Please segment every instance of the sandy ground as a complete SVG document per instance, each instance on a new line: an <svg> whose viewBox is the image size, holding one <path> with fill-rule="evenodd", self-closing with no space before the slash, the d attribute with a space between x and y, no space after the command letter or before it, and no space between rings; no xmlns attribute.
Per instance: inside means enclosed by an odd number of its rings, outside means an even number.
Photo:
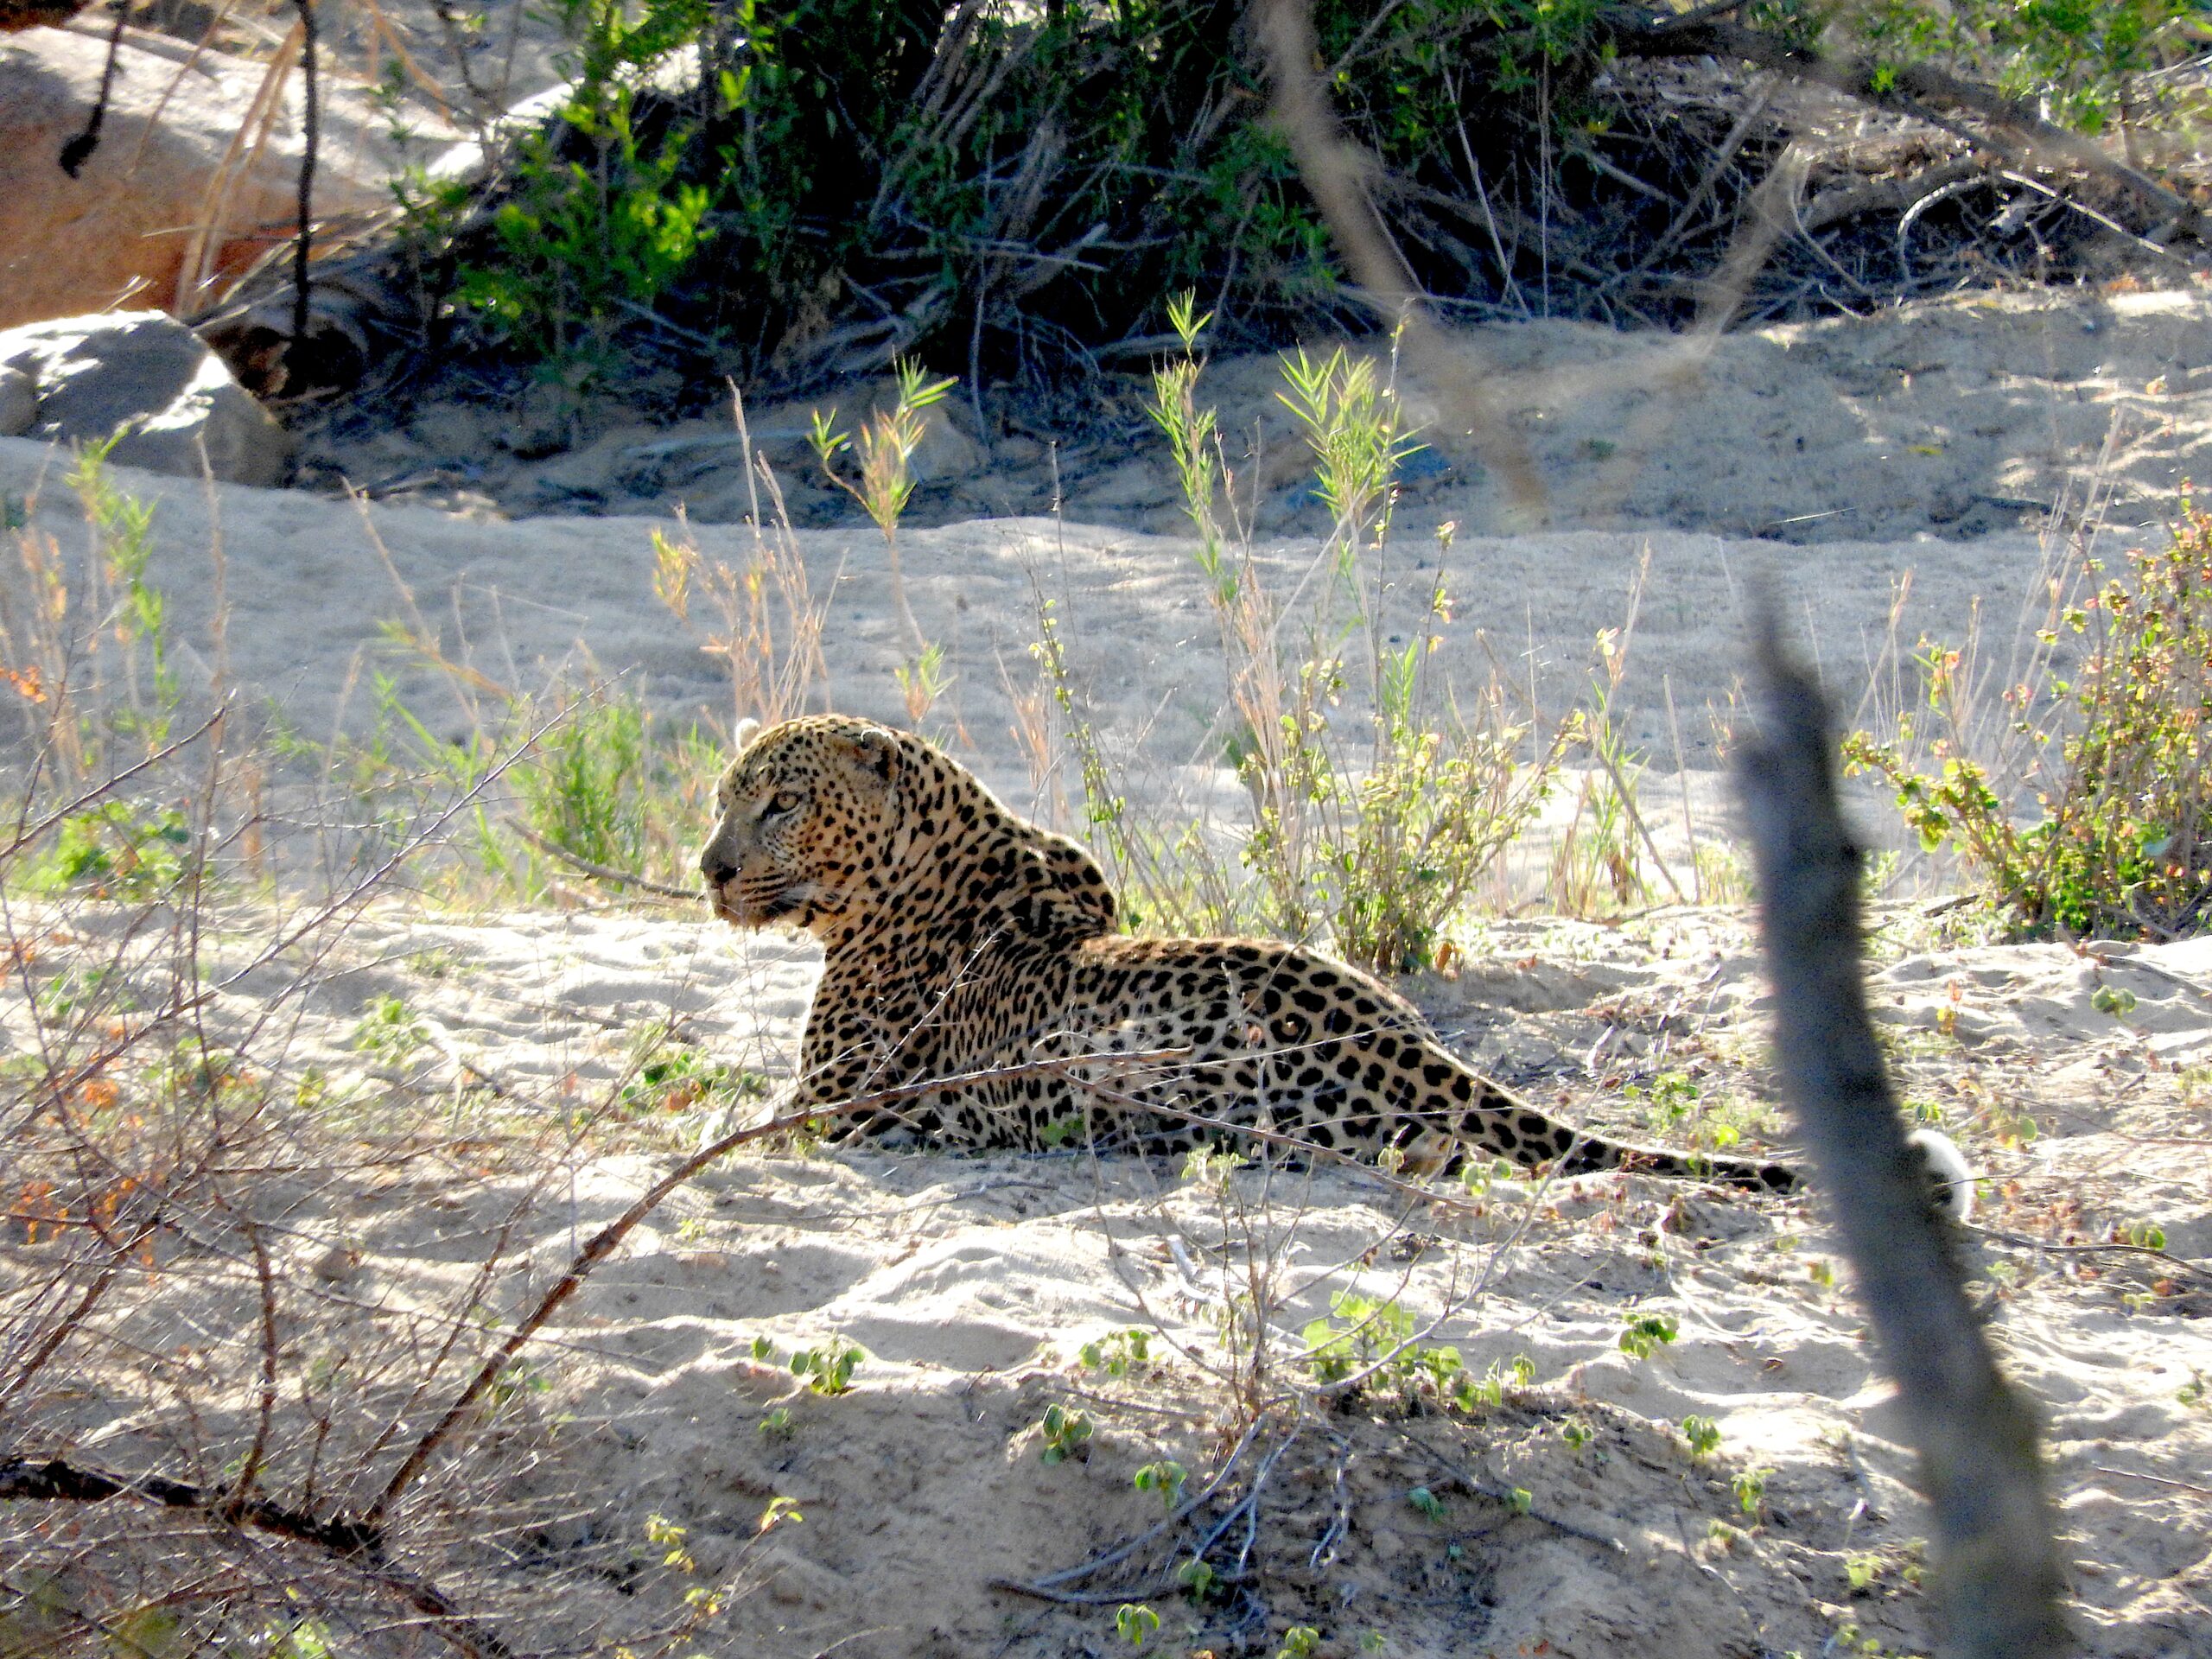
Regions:
<svg viewBox="0 0 2212 1659"><path fill-rule="evenodd" d="M288 724L313 741L368 727L370 677L383 671L450 735L464 724L445 677L389 644L378 625L416 614L446 653L515 690L536 690L561 675L621 674L664 713L728 716L728 693L702 626L683 626L652 597L653 531L676 532L673 519L569 518L477 523L418 505L338 502L305 493L202 486L118 470L133 493L156 504L152 579L167 592L188 674L213 682L212 544L219 539L229 616L226 680L272 697ZM1454 685L1477 686L1497 668L1555 715L1590 695L1600 629L1628 627L1629 670L1611 710L1629 744L1665 769L1711 767L1740 670L1748 592L1763 583L1777 593L1814 646L1845 709L1871 712L1897 693L1897 661L1923 634L1961 642L1986 614L1994 656L2048 613L2044 545L2020 533L1973 541L1834 542L1802 547L1678 532L1567 532L1459 541L1445 569L1454 606L1440 659ZM906 585L923 632L944 647L950 686L926 724L1018 805L1034 808L1066 784L1038 779L1015 739L1018 702L1036 697L1039 604L1051 600L1087 712L1135 773L1205 799L1211 784L1176 774L1220 772L1226 685L1215 620L1186 541L1049 520L1016 518L908 530L900 537ZM796 532L817 600L824 601L828 690L841 709L907 721L897 670L913 655L890 601L884 543L873 530ZM84 544L81 515L54 456L25 442L0 440L0 490L32 498L34 522L67 547ZM1416 543L1402 550L1387 613L1405 628L1435 575L1436 553ZM1274 542L1255 550L1272 588L1313 593L1318 564L1310 544ZM742 568L753 544L744 527L696 524L691 531L704 556Z"/></svg>
<svg viewBox="0 0 2212 1659"><path fill-rule="evenodd" d="M2202 292L2115 289L1961 296L1879 313L1683 340L1553 320L1469 330L1457 339L1450 378L1416 360L1400 363L1395 378L1426 448L1404 467L1402 521L1415 542L1447 519L1471 536L1555 530L1678 530L1805 543L1978 537L2029 527L2110 491L2119 524L2160 521L2179 482L2206 471L2212 384ZM668 424L605 397L586 399L562 425L498 403L426 402L403 412L367 408L302 429L304 475L328 488L342 478L372 494L501 516L671 513L680 502L700 521L738 521L749 502L726 404ZM1145 412L1153 391L1147 365L1096 376L1061 408L989 410L988 430L961 391L943 404L910 517L918 524L1048 513L1057 501L1072 520L1180 535L1183 501L1162 441ZM1237 507L1265 537L1323 528L1275 353L1225 357L1209 366L1198 400L1218 410L1226 456L1242 474ZM805 525L850 519L853 505L823 478L806 441L814 409L836 410L850 427L881 388L847 385L798 403L760 402L750 412L754 437L787 478L793 513ZM1533 510L1510 499L1498 454L1479 454L1467 435L1474 418L1452 400L1476 387L1497 423L1524 453L1541 499Z"/></svg>
<svg viewBox="0 0 2212 1659"><path fill-rule="evenodd" d="M1170 1652L1272 1652L1292 1622L1321 1629L1325 1652L1705 1656L1818 1652L1847 1624L1892 1652L1927 1651L1933 1637L1916 1580L1924 1531L1893 1407L1817 1211L1621 1179L1408 1197L1351 1171L1239 1175L1221 1189L1130 1160L842 1153L734 1157L677 1195L549 1326L524 1394L487 1432L486 1512L532 1515L528 1549L474 1560L531 1643L583 1640L678 1600L690 1577L652 1568L646 1517L683 1524L702 1581L729 1574L743 1591L698 1649L763 1656L1106 1653L1121 1602L1155 1605ZM2212 1578L2202 1471L2211 1456L2212 1275L2104 1244L2129 1225L2157 1224L2176 1255L2212 1255L2212 1195L2204 1179L2212 952L2201 943L2083 957L2055 947L1938 949L1919 909L1885 910L1873 989L1908 1096L1936 1109L1986 1173L1971 1258L1998 1348L2044 1414L2086 1654L2173 1658L2208 1652ZM628 1074L647 1026L774 1077L785 1070L816 965L807 950L673 920L533 913L465 921L378 912L348 930L304 998L276 1013L290 974L259 969L210 1009L217 1029L288 1020L288 1066L320 1068L365 1127L431 1105L420 1151L298 1185L277 1225L283 1263L313 1263L340 1345L487 1294L512 1319L551 1284L579 1238L625 1207L667 1159L577 1154L565 1172L502 1168L500 1113L589 1104ZM1577 1118L1645 1130L1632 1086L1694 1079L1700 1116L1772 1136L1757 1045L1761 993L1741 918L1682 910L1624 926L1504 923L1465 976L1414 988L1461 1046ZM1148 1529L1164 1513L1134 1471L1173 1457L1202 1477L1228 1456L1242 1425L1224 1402L1225 1300L1258 1280L1269 1290L1273 1392L1300 1379L1299 1331L1347 1289L1395 1301L1478 1374L1530 1362L1497 1404L1408 1414L1390 1388L1284 1414L1298 1433L1244 1447L1217 1498L1110 1569L1059 1586L1104 1593L1095 1605L1058 1605L1016 1590ZM251 1262L220 1241L174 1250L134 1329L188 1324L207 1356L254 1351ZM1169 1574L1260 1474L1244 1602L1192 1606ZM61 1411L111 1461L158 1446L129 1368L79 1374ZM847 1395L810 1394L781 1361L836 1341L866 1350ZM371 1065L358 1023L379 997L401 998L428 1040ZM1082 1344L1132 1328L1154 1332L1151 1362L1117 1379L1080 1363ZM1055 1402L1094 1424L1088 1459L1046 1465L1039 1422ZM1618 1345L1626 1320L1671 1319L1678 1337L1638 1360ZM211 980L251 948L242 916L203 944ZM87 950L113 940L123 918L94 910L70 924ZM1718 1426L1718 1448L1693 1456L1678 1426L1695 1415ZM795 1499L804 1522L759 1530L775 1498ZM2101 986L2135 995L2124 1020L2095 1007ZM1738 1478L1764 1482L1747 1513Z"/></svg>
<svg viewBox="0 0 2212 1659"><path fill-rule="evenodd" d="M727 1573L744 1592L694 1645L732 1656L1106 1654L1123 1600L1160 1611L1159 1651L1274 1654L1292 1622L1323 1630L1325 1654L1760 1656L1931 1645L1915 1541L1925 1535L1891 1404L1816 1211L1625 1180L1407 1196L1354 1172L1235 1176L1225 1192L1137 1162L842 1153L735 1157L681 1193L562 1312L481 1443L491 1500L516 1526L438 1545L538 1649L678 1616L684 1588ZM1872 326L1899 380L1858 395L1865 467L1789 461L1794 414L1748 382L1661 437L1705 467L1699 488L1643 480L1657 525L1463 535L1451 555L1456 609L1439 657L1463 686L1499 665L1555 708L1587 690L1598 629L1635 623L1614 715L1656 768L1645 800L1720 822L1716 758L1754 582L1777 589L1848 709L1899 695L1884 664L1893 600L1910 576L1896 637L1963 638L1980 607L1994 656L2048 605L2043 541L2022 530L1946 539L1903 481L1924 462L2041 499L2084 492L2113 411L2164 410L2106 465L2146 518L2196 451L2195 302L2052 301L2037 326L2081 353L2010 395L1998 362L2027 360L2014 334L1963 353L2014 310L1952 307L1929 341L1974 374L1927 369L1912 317ZM1904 1095L1958 1133L1986 1179L1972 1258L1999 1347L2046 1415L2086 1652L2169 1659L2212 1653L2210 1465L2212 955L2201 942L2137 950L1959 944L1923 905L1884 910L1874 985ZM652 1033L772 1087L788 1071L818 957L793 940L737 938L687 916L575 912L475 918L391 904L342 930L334 956L257 968L215 995L211 1020L279 1034L284 1074L330 1078L362 1149L284 1199L282 1247L339 1350L440 1329L475 1294L510 1317L699 1129L667 1114L581 1141L551 1175L511 1148L619 1088ZM118 475L154 505L155 562L189 692L238 685L311 742L365 726L372 673L387 671L442 734L467 728L449 677L384 641L379 622L406 621L485 679L522 690L596 665L675 715L728 712L720 668L652 597L652 531L676 531L671 501L626 498L627 514L519 518ZM1035 516L912 529L900 538L914 612L956 677L926 723L1018 805L1064 817L1071 780L1019 743L1040 594L1053 601L1083 699L1135 779L1201 805L1235 799L1221 756L1222 664L1187 542ZM1617 925L1478 920L1458 977L1411 987L1452 1040L1502 1076L1580 1120L1678 1136L1700 1122L1774 1139L1752 950L1739 913L1670 909ZM1395 1299L1476 1373L1508 1367L1500 1401L1448 1413L1389 1387L1274 1417L1297 1433L1238 1446L1222 1312L1257 1271L1269 1285L1274 1385L1302 1381L1300 1331L1345 1288ZM801 530L836 707L897 717L902 639L873 530ZM131 1328L149 1342L185 1321L213 1357L251 1352L251 1268L232 1240L183 1242ZM87 1365L46 1408L114 1458L168 1447L135 1371ZM1214 1497L1053 1600L1006 1588L1091 1560L1164 1515L1133 1473L1163 1457L1224 1476ZM2073 409L2032 455L2012 424L1919 454L1915 397L1949 377L2026 422ZM0 490L68 555L86 532L53 455L0 442ZM1754 540L1741 532L1848 489L1886 540ZM798 1388L784 1360L836 1338L867 1350L847 1395ZM37 974L111 950L125 919L92 908L55 927ZM1206 1537L1247 1576L1227 1599L1194 1607L1171 1573ZM1082 1344L1132 1326L1155 1332L1154 1363L1116 1379L1080 1363ZM1038 1423L1053 1403L1094 1420L1088 1459L1044 1464ZM391 997L420 1023L423 1040L378 1061L360 1034ZM258 919L242 908L209 935L207 979L244 963ZM1312 541L1277 537L1255 554L1286 592L1313 570ZM1679 1334L1641 1360L1619 1347L1625 1320L1663 1312ZM688 1528L696 1573L641 1541L654 1514ZM1407 537L1391 617L1427 586L1428 547ZM695 524L709 560L747 556L744 526ZM0 991L0 1020L20 1049L31 976ZM1591 342L1540 328L1529 348L1559 366ZM1683 1417L1711 1417L1719 1446L1694 1457ZM410 1538L442 1538L429 1497L406 1516ZM216 1444L244 1421L243 1395L213 1410ZM761 1529L778 1497L807 1518ZM2125 321L2101 337L2069 306ZM1695 518L1706 494L1740 518Z"/></svg>

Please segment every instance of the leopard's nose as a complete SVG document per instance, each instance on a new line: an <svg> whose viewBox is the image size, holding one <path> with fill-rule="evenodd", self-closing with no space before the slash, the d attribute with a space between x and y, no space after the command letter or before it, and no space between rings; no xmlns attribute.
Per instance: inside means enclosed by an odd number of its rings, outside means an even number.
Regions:
<svg viewBox="0 0 2212 1659"><path fill-rule="evenodd" d="M718 887L734 878L738 873L736 868L711 848L702 854L700 864L702 875L709 887Z"/></svg>

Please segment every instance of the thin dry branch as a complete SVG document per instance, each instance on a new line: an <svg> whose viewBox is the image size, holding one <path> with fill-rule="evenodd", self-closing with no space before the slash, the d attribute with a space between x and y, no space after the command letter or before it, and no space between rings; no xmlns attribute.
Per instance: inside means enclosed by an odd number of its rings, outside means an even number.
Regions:
<svg viewBox="0 0 2212 1659"><path fill-rule="evenodd" d="M169 1509L194 1512L217 1522L247 1527L313 1548L353 1567L372 1582L396 1594L421 1613L457 1649L476 1659L518 1659L514 1649L465 1613L435 1586L392 1569L382 1561L381 1539L351 1519L323 1517L265 1500L239 1501L227 1487L205 1486L153 1475L134 1476L96 1469L60 1459L0 1460L0 1501L95 1503L130 1498Z"/></svg>
<svg viewBox="0 0 2212 1659"><path fill-rule="evenodd" d="M580 1288L591 1272L678 1188L736 1147L797 1131L821 1120L862 1116L941 1091L990 1081L1013 1082L1033 1077L1065 1075L1070 1063L1054 1058L905 1084L870 1092L841 1103L785 1114L727 1134L685 1160L581 1247L564 1273L481 1366L436 1422L422 1436L363 1517L363 1524L380 1536L386 1518L438 1450L462 1427L486 1392L559 1307ZM1188 1050L1177 1048L1085 1058L1084 1065L1138 1070L1188 1058Z"/></svg>
<svg viewBox="0 0 2212 1659"><path fill-rule="evenodd" d="M1939 1568L1934 1582L1951 1626L1948 1650L1966 1659L2056 1659L2073 1648L2058 1603L2063 1588L2036 1424L2029 1405L2000 1374L1966 1297L1947 1222L1930 1207L1923 1177L1913 1160L1864 999L1859 852L1845 829L1837 799L1828 708L1814 678L1785 653L1771 607L1759 619L1755 695L1760 730L1743 748L1739 776L1760 895L1763 947L1776 995L1777 1047L1782 1077L1830 1204L1888 1368L1897 1381L1931 1513Z"/></svg>
<svg viewBox="0 0 2212 1659"><path fill-rule="evenodd" d="M1448 341L1427 312L1362 181L1374 163L1344 137L1314 65L1319 61L1309 0L1258 0L1253 20L1274 86L1271 118L1292 149L1296 165L1355 277L1386 318L1402 321L1411 350L1408 354L1470 431L1484 460L1501 474L1515 509L1534 527L1544 514L1545 490L1525 439L1487 388L1488 376L1470 340Z"/></svg>
<svg viewBox="0 0 2212 1659"><path fill-rule="evenodd" d="M587 876L696 907L703 896L699 888L680 887L583 859L512 817L507 820L508 827L531 845Z"/></svg>
<svg viewBox="0 0 2212 1659"><path fill-rule="evenodd" d="M1856 100L1907 113L1921 113L1921 105L1964 111L1985 125L1992 148L2007 148L2054 168L2086 174L2126 192L2162 216L2164 235L2195 227L2200 216L2196 205L2106 149L2092 138L2047 122L2032 105L1928 63L1891 64L1872 56L1810 51L1776 36L1714 16L1693 22L1637 23L1622 29L1614 40L1622 53L1634 56L1671 57L1711 56L1745 61L1831 89Z"/></svg>

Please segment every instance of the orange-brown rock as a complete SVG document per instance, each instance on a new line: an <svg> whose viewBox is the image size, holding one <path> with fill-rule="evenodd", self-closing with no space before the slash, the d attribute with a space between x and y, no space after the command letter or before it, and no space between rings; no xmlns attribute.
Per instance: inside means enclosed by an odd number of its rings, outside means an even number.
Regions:
<svg viewBox="0 0 2212 1659"><path fill-rule="evenodd" d="M299 75L294 68L262 98L271 67L132 29L125 32L98 143L73 178L59 165L63 147L86 130L108 52L105 29L29 29L0 36L0 327L128 305L189 315L217 297L221 283L292 233L302 135ZM362 158L370 124L346 89L328 86L315 195L316 218L390 205L382 167ZM0 0L18 9L39 0Z"/></svg>

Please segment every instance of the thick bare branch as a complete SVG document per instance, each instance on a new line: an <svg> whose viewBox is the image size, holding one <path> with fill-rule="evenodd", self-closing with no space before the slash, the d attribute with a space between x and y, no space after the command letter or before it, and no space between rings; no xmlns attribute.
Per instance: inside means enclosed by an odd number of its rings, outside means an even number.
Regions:
<svg viewBox="0 0 2212 1659"><path fill-rule="evenodd" d="M1929 1205L1924 1176L1911 1156L1864 997L1858 850L1845 830L1835 791L1834 746L1826 702L1811 676L1786 655L1771 612L1760 622L1756 697L1760 731L1742 750L1740 779L1759 889L1764 949L1775 993L1779 1071L1841 1235L1888 1367L1897 1382L1933 1516L1939 1594L1951 1626L1948 1650L1964 1659L2052 1659L2072 1649L2059 1605L2062 1580L2035 1420L2026 1402L1999 1373L1965 1294L1947 1223Z"/></svg>

